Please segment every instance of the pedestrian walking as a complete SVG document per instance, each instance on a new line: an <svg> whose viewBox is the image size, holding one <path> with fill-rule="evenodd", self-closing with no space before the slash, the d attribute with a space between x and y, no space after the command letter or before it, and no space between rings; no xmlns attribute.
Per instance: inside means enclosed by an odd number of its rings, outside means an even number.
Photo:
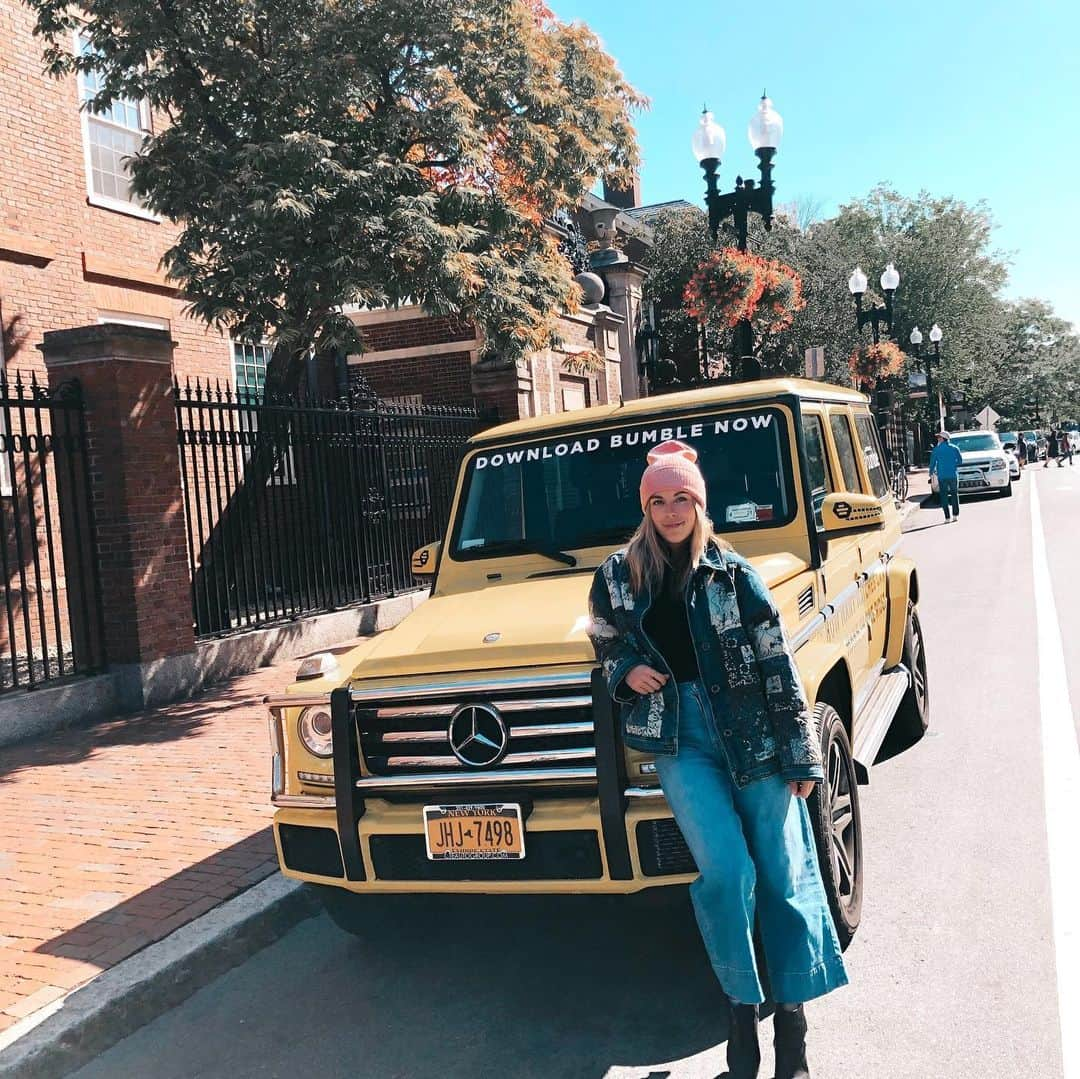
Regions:
<svg viewBox="0 0 1080 1079"><path fill-rule="evenodd" d="M1067 457L1070 467L1073 463L1072 457L1073 453L1068 432L1062 429L1058 434L1058 466L1063 468Z"/></svg>
<svg viewBox="0 0 1080 1079"><path fill-rule="evenodd" d="M1044 468L1048 468L1050 462L1058 457L1058 432L1052 428L1048 438L1047 455L1044 464Z"/></svg>
<svg viewBox="0 0 1080 1079"><path fill-rule="evenodd" d="M931 454L929 468L931 476L937 476L939 499L943 509L946 523L958 520L960 510L958 492L958 469L962 461L962 454L951 442L949 434L942 430L938 435L938 442Z"/></svg>
<svg viewBox="0 0 1080 1079"><path fill-rule="evenodd" d="M706 950L729 1005L728 1069L731 1079L755 1079L759 1070L758 1006L765 1000L754 944L755 918L759 923L769 984L777 1004L774 1020L777 1079L808 1079L804 1003L848 983L819 869L806 801L823 775L819 737L774 602L758 572L715 533L706 512L706 487L694 450L683 442L665 442L651 451L639 485L643 519L626 548L610 555L595 573L590 594L590 636L612 697L622 705L622 740L630 747L654 754L660 784L699 869L690 893Z"/></svg>

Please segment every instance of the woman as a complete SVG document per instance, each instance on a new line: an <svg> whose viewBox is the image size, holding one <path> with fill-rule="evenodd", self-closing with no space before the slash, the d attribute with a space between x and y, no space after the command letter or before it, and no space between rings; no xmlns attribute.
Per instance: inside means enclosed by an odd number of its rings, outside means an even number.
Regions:
<svg viewBox="0 0 1080 1079"><path fill-rule="evenodd" d="M765 999L752 941L757 916L775 1012L776 1079L807 1079L804 1003L848 982L821 880L805 800L823 776L819 740L775 606L757 571L715 535L706 511L706 486L693 449L682 442L665 442L651 452L639 486L643 520L626 548L611 555L595 574L590 596L590 634L612 697L622 705L623 740L630 747L654 753L661 786L701 873L690 889L697 918L712 966L731 1005L727 1061L731 1079L754 1079L759 1071L758 1006Z"/></svg>

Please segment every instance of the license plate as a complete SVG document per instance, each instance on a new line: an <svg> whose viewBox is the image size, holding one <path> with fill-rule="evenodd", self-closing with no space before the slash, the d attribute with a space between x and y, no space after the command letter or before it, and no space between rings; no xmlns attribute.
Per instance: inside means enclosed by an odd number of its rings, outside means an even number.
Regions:
<svg viewBox="0 0 1080 1079"><path fill-rule="evenodd" d="M431 805L423 807L426 847L428 860L512 860L525 858L524 841L520 804L473 804L469 805Z"/></svg>
<svg viewBox="0 0 1080 1079"><path fill-rule="evenodd" d="M982 481L963 481L959 485L960 489L980 487L984 485Z"/></svg>

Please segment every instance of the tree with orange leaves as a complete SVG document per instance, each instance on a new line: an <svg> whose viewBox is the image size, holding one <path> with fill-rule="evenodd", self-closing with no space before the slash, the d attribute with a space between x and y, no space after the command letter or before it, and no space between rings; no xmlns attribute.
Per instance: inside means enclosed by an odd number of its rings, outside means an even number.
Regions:
<svg viewBox="0 0 1080 1079"><path fill-rule="evenodd" d="M344 310L350 305L382 306L407 301L475 320L492 350L510 360L552 342L558 311L572 307L578 294L569 269L541 222L580 200L601 174L624 181L638 160L631 113L644 104L587 26L563 23L536 0L186 0L26 0L37 13L37 32L45 39L47 64L55 75L95 71L98 90L87 107L99 111L118 98L145 100L168 120L129 162L133 188L148 208L180 224L180 234L162 260L169 276L190 300L193 313L237 338L275 341L267 386L286 392L296 384L306 356L363 347ZM70 49L77 26L83 48Z"/></svg>

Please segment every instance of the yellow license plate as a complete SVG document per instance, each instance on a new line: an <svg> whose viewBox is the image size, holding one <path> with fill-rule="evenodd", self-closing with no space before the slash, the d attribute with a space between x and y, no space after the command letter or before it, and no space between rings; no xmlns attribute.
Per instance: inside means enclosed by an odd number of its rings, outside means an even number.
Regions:
<svg viewBox="0 0 1080 1079"><path fill-rule="evenodd" d="M520 804L475 804L471 805L431 805L423 807L427 857L431 860L498 860L521 859L525 857L524 840Z"/></svg>

